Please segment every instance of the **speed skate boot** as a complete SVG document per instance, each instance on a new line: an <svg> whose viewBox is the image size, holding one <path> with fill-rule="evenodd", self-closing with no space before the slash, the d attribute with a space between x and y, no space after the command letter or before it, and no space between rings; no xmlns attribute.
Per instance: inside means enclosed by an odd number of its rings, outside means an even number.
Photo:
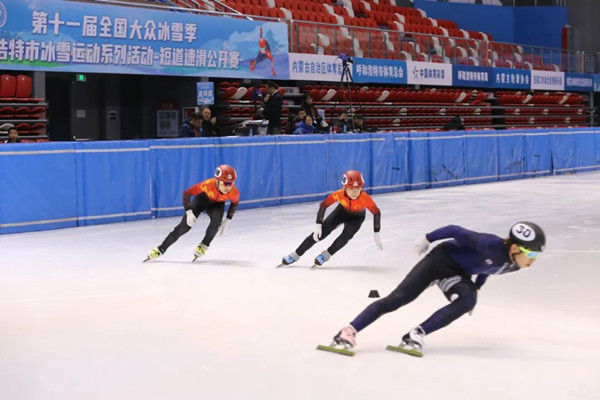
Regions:
<svg viewBox="0 0 600 400"><path fill-rule="evenodd" d="M419 327L414 328L402 337L402 341L401 346L421 352L422 352L425 344L424 341L425 333L421 327L422 326L417 326Z"/></svg>
<svg viewBox="0 0 600 400"><path fill-rule="evenodd" d="M156 259L165 253L158 248L153 248L149 253L147 256L147 257L143 262L151 261L152 260Z"/></svg>
<svg viewBox="0 0 600 400"><path fill-rule="evenodd" d="M348 325L340 330L337 335L335 335L332 342L331 347L339 346L343 346L344 349L348 350L353 348L356 344L356 339L355 339L357 332L355 328L351 325Z"/></svg>
<svg viewBox="0 0 600 400"><path fill-rule="evenodd" d="M318 266L321 266L331 258L331 254L327 251L324 251L316 257L314 261L314 264L312 268L314 268Z"/></svg>
<svg viewBox="0 0 600 400"><path fill-rule="evenodd" d="M334 336L333 340L329 346L321 345L317 345L317 350L321 350L331 352L348 356L354 356L355 352L351 350L356 344L355 338L357 331L352 325L348 325L340 330L338 334Z"/></svg>
<svg viewBox="0 0 600 400"><path fill-rule="evenodd" d="M297 261L300 257L295 251L291 253L290 254L283 257L281 263L278 267L291 265L292 264Z"/></svg>
<svg viewBox="0 0 600 400"><path fill-rule="evenodd" d="M198 258L203 256L206 252L207 251L209 246L203 243L200 243L194 250L194 257L193 261L194 261Z"/></svg>

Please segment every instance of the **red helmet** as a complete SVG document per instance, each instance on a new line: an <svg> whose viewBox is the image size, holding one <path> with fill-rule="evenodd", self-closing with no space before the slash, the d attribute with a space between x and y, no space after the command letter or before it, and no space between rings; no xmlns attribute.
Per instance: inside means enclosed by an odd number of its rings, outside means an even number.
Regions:
<svg viewBox="0 0 600 400"><path fill-rule="evenodd" d="M353 170L349 170L344 173L343 177L341 182L344 187L353 188L362 188L364 185L364 180L362 175L360 172Z"/></svg>
<svg viewBox="0 0 600 400"><path fill-rule="evenodd" d="M218 181L232 183L236 180L237 176L235 169L231 165L223 164L217 167L214 174L215 177Z"/></svg>
<svg viewBox="0 0 600 400"><path fill-rule="evenodd" d="M266 39L261 37L259 40L259 47L261 48L265 48L266 46Z"/></svg>

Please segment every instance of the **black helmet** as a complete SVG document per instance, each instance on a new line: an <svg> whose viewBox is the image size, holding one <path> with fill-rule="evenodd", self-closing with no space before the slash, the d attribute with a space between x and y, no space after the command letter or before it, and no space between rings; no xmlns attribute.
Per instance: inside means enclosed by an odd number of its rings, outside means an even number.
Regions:
<svg viewBox="0 0 600 400"><path fill-rule="evenodd" d="M512 226L509 234L510 240L514 243L522 246L532 251L541 252L543 251L546 243L545 235L543 231L537 224L526 221L519 221Z"/></svg>

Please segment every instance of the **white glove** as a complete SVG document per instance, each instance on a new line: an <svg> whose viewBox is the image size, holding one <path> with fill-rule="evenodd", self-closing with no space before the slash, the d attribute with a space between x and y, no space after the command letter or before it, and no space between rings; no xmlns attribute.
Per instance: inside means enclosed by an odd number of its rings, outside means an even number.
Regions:
<svg viewBox="0 0 600 400"><path fill-rule="evenodd" d="M231 222L231 219L225 218L221 223L219 227L218 233L219 235L223 235L226 231L230 222Z"/></svg>
<svg viewBox="0 0 600 400"><path fill-rule="evenodd" d="M317 243L320 239L322 234L322 224L316 224L316 226L313 234L313 238Z"/></svg>
<svg viewBox="0 0 600 400"><path fill-rule="evenodd" d="M374 237L375 243L377 248L382 251L383 249L383 244L381 239L380 232L374 232Z"/></svg>
<svg viewBox="0 0 600 400"><path fill-rule="evenodd" d="M414 247L417 254L421 255L427 252L430 243L425 236L423 236L415 241Z"/></svg>
<svg viewBox="0 0 600 400"><path fill-rule="evenodd" d="M186 211L186 222L189 227L192 227L196 221L196 217L191 209Z"/></svg>

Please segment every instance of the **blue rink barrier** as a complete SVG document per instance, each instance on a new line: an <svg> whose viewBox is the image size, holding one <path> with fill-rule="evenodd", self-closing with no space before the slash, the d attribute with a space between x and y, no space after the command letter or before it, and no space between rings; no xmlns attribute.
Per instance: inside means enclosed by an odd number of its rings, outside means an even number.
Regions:
<svg viewBox="0 0 600 400"><path fill-rule="evenodd" d="M360 134L212 138L72 143L0 145L0 233L11 233L178 215L182 212L182 191L196 183L211 176L216 166L222 162L234 165L238 173L237 186L241 194L241 209L320 200L328 193L339 188L342 174L349 169L361 170L366 181L366 190L372 193L381 193L540 176L600 169L600 128L559 130L535 130Z"/></svg>

